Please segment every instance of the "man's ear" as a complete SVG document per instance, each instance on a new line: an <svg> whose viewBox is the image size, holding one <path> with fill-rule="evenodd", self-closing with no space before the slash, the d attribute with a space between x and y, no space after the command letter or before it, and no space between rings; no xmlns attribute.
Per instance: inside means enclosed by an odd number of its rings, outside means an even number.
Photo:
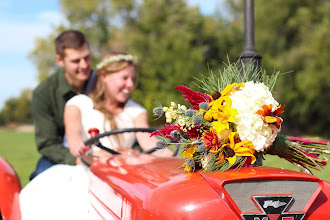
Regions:
<svg viewBox="0 0 330 220"><path fill-rule="evenodd" d="M64 67L64 62L62 58L59 54L56 54L56 62L62 67Z"/></svg>

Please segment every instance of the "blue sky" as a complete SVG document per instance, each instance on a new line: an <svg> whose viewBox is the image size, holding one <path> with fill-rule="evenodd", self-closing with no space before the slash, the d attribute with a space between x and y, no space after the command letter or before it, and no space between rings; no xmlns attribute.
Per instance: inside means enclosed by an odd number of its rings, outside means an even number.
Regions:
<svg viewBox="0 0 330 220"><path fill-rule="evenodd" d="M1 32L0 39L0 73L1 77L0 96L0 111L6 100L13 97L18 97L21 91L27 88L34 88L37 84L37 71L31 60L27 57L34 47L34 41L36 37L46 37L51 31L53 26L58 24L64 21L64 17L61 13L58 0L0 0L0 28ZM216 7L219 7L221 0L187 0L190 5L199 6L202 13L206 14L210 14L214 13Z"/></svg>

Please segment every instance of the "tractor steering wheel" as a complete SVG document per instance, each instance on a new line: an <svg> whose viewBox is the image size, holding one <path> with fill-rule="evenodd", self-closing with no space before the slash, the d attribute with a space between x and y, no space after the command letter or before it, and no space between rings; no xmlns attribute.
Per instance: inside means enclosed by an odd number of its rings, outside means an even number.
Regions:
<svg viewBox="0 0 330 220"><path fill-rule="evenodd" d="M120 153L112 149L106 147L102 145L99 141L99 139L103 137L112 135L117 134L128 132L147 132L151 133L151 132L155 131L155 129L149 128L124 128L122 129L118 129L109 131L99 134L97 134L94 136L91 134L96 131L92 129L91 128L89 132L90 132L92 137L84 142L86 146L94 144L103 150L112 154L120 154ZM156 146L146 151L141 152L145 154L150 154L160 149L160 148ZM173 156L176 156L178 153L179 149L178 148L174 151Z"/></svg>

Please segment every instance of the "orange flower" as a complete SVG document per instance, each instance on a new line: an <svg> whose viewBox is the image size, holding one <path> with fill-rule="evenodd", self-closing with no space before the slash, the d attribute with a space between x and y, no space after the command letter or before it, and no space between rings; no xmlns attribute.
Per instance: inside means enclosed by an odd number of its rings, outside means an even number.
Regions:
<svg viewBox="0 0 330 220"><path fill-rule="evenodd" d="M280 106L277 108L272 112L272 104L268 105L264 105L263 104L262 109L259 110L255 113L257 114L264 117L263 119L265 123L274 124L279 130L281 126L281 124L283 120L279 117L277 117L285 111L283 109L286 107L284 106Z"/></svg>

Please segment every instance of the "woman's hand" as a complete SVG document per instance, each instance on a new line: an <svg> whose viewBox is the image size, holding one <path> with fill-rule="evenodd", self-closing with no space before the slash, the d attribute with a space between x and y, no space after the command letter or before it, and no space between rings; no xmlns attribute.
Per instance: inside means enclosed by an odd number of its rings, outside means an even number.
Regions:
<svg viewBox="0 0 330 220"><path fill-rule="evenodd" d="M82 157L88 149L88 148L84 143L81 137L83 132L81 120L81 114L80 110L77 106L71 105L67 105L65 106L64 115L64 122L67 140L71 154L76 157Z"/></svg>
<svg viewBox="0 0 330 220"><path fill-rule="evenodd" d="M150 137L150 135L149 133L141 132L137 132L136 135L139 144L143 149L144 151L148 150L156 146L156 142L159 140L154 136ZM134 127L143 128L149 128L147 114L144 112L143 112L134 119ZM164 149L159 151L154 152L153 154L158 156L161 157L171 157L173 156L173 152L171 149L167 148Z"/></svg>
<svg viewBox="0 0 330 220"><path fill-rule="evenodd" d="M125 155L136 155L141 153L139 151L134 149L121 146L119 146L118 148L117 146L117 151L122 154Z"/></svg>
<svg viewBox="0 0 330 220"><path fill-rule="evenodd" d="M68 143L70 151L71 154L76 157L81 157L85 155L85 153L89 148L86 146L81 138L78 138L74 139L72 138L68 140Z"/></svg>
<svg viewBox="0 0 330 220"><path fill-rule="evenodd" d="M78 165L84 165L84 163L80 160L82 159L89 164L90 164L97 158L94 158L94 157L90 155L86 155L79 158L76 158L76 160L75 164Z"/></svg>

